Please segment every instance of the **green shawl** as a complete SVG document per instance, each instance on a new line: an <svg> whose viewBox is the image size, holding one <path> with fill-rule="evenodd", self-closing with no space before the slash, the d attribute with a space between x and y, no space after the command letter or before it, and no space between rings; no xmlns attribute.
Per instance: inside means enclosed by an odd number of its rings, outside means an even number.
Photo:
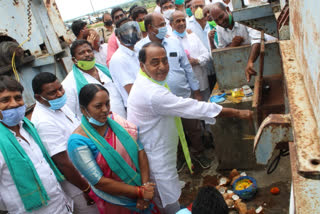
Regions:
<svg viewBox="0 0 320 214"><path fill-rule="evenodd" d="M84 116L82 116L81 125L82 128L88 136L96 146L103 156L111 169L121 180L130 185L141 186L141 179L139 166L138 155L138 144L124 128L119 124L115 121L108 117L107 122L109 126L115 134L122 144L126 150L135 166L137 171L133 170L115 149L97 132L87 120Z"/></svg>
<svg viewBox="0 0 320 214"><path fill-rule="evenodd" d="M79 95L79 93L82 87L88 84L88 82L77 66L74 63L72 70L73 68L73 73L76 83L77 91ZM112 78L108 69L106 66L96 63L95 66L100 70L112 80Z"/></svg>
<svg viewBox="0 0 320 214"><path fill-rule="evenodd" d="M175 122L179 137L181 145L182 145L183 152L189 169L191 173L192 175L193 173L193 169L192 171L193 166L190 155L187 143L183 129L183 127L182 122L180 117L175 117ZM139 74L145 77L154 83L160 85L160 84L151 78L144 72L140 69ZM168 89L170 92L170 89L167 83L165 83L164 87Z"/></svg>
<svg viewBox="0 0 320 214"><path fill-rule="evenodd" d="M26 210L26 211L30 212L39 208L43 206L43 205L47 205L47 201L50 200L44 187L34 166L32 162L21 146L12 132L0 122L0 150L2 153L9 170L20 196ZM31 135L40 148L44 157L48 163L55 174L58 181L64 180L64 177L57 168L44 147L38 134L32 123L26 118L24 118L23 128Z"/></svg>

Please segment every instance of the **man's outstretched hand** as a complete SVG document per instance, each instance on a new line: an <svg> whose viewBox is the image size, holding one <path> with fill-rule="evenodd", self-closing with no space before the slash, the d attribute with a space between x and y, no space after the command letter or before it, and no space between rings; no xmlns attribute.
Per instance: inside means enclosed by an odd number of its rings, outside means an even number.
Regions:
<svg viewBox="0 0 320 214"><path fill-rule="evenodd" d="M238 117L240 119L248 120L252 120L253 118L253 111L249 110L239 110Z"/></svg>
<svg viewBox="0 0 320 214"><path fill-rule="evenodd" d="M255 76L257 73L254 69L253 66L254 65L253 62L248 62L247 67L246 65L245 73L247 81L248 82L250 82L252 74L253 75Z"/></svg>

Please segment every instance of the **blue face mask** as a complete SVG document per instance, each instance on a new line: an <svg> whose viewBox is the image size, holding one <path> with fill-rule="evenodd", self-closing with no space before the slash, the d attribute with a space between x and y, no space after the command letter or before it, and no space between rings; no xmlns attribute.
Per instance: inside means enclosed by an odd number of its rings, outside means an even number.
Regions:
<svg viewBox="0 0 320 214"><path fill-rule="evenodd" d="M18 125L20 121L24 118L26 109L26 106L24 105L13 109L9 109L7 110L1 111L3 119L0 119L0 121L9 127L12 127Z"/></svg>
<svg viewBox="0 0 320 214"><path fill-rule="evenodd" d="M90 115L86 109L87 114L88 114L87 118L88 122L94 125L98 126L102 127L101 126L105 125L105 122L103 123L99 121L98 121L92 117Z"/></svg>
<svg viewBox="0 0 320 214"><path fill-rule="evenodd" d="M49 102L50 106L49 108L53 110L57 110L62 108L66 103L67 97L65 92L64 95L59 98L52 100L48 100L43 97L41 98Z"/></svg>
<svg viewBox="0 0 320 214"><path fill-rule="evenodd" d="M153 80L155 81L161 85L164 86L166 82L166 80L162 81Z"/></svg>
<svg viewBox="0 0 320 214"><path fill-rule="evenodd" d="M156 37L161 40L164 39L167 33L167 28L165 25L164 27L158 28L158 34L156 34Z"/></svg>
<svg viewBox="0 0 320 214"><path fill-rule="evenodd" d="M175 30L172 32L174 33L178 36L182 38L186 35L186 31L185 31L182 33L180 33Z"/></svg>

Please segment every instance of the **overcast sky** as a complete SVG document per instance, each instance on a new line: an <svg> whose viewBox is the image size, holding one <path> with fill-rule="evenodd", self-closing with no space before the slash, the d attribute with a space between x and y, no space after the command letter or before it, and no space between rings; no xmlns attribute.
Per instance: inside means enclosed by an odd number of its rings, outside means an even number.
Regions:
<svg viewBox="0 0 320 214"><path fill-rule="evenodd" d="M60 12L63 20L68 20L88 13L93 12L92 7L90 3L90 0L56 0L57 5ZM94 10L99 10L107 8L115 5L120 4L131 1L129 0L91 0Z"/></svg>

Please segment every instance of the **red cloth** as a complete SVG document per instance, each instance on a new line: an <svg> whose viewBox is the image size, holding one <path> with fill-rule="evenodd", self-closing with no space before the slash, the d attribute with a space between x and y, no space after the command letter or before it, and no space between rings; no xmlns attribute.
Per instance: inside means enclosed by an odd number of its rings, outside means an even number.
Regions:
<svg viewBox="0 0 320 214"><path fill-rule="evenodd" d="M116 37L115 32L113 32L110 37L108 41L108 46L107 59L107 63L106 61L108 68L109 66L109 64L112 57L115 52L119 47L117 42L117 38Z"/></svg>

